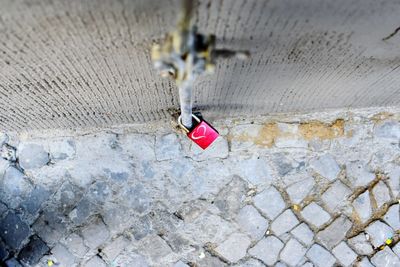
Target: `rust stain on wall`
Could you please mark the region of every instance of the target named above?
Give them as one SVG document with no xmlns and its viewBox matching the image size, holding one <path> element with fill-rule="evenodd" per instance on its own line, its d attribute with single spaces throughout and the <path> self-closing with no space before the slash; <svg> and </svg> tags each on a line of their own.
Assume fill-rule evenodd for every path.
<svg viewBox="0 0 400 267">
<path fill-rule="evenodd" d="M 309 122 L 300 124 L 299 129 L 300 134 L 303 138 L 307 140 L 311 140 L 316 138 L 321 139 L 331 139 L 339 137 L 344 136 L 344 124 L 345 124 L 343 119 L 337 119 L 337 120 L 330 124 L 323 123 L 318 121 Z"/>
</svg>

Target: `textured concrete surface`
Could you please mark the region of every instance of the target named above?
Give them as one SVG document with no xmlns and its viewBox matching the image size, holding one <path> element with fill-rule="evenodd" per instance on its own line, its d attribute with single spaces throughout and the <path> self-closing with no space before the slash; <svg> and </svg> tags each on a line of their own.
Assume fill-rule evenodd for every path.
<svg viewBox="0 0 400 267">
<path fill-rule="evenodd" d="M 207 1 L 199 0 L 194 13 L 194 19 L 201 32 L 217 34 L 219 47 L 251 50 L 252 58 L 246 62 L 230 59 L 219 62 L 215 74 L 200 78 L 196 83 L 195 106 L 207 115 L 221 118 L 229 116 L 319 110 L 341 107 L 393 106 L 400 104 L 400 56 L 400 34 L 395 32 L 399 26 L 400 3 L 396 0 L 340 0 L 334 1 L 316 0 L 279 0 Z M 134 1 L 80 0 L 63 1 L 59 0 L 0 0 L 0 130 L 15 130 L 52 128 L 101 127 L 124 123 L 141 122 L 168 118 L 170 110 L 178 108 L 177 90 L 171 81 L 161 79 L 153 70 L 148 53 L 153 41 L 159 40 L 174 27 L 180 1 L 138 0 Z"/>
<path fill-rule="evenodd" d="M 1 148 L 0 177 L 0 261 L 6 261 L 9 266 L 55 266 L 174 267 L 196 266 L 200 267 L 247 266 L 396 266 L 400 264 L 399 182 L 400 150 L 400 137 L 393 138 L 400 125 L 400 109 L 394 110 L 357 110 L 323 114 L 319 113 L 287 118 L 263 117 L 253 120 L 222 120 L 214 122 L 222 134 L 210 150 L 202 152 L 182 134 L 176 134 L 169 125 L 117 127 L 102 131 L 62 132 L 46 132 L 4 136 Z M 27 168 L 21 168 L 19 157 L 24 159 L 23 164 L 39 161 Z"/>
</svg>

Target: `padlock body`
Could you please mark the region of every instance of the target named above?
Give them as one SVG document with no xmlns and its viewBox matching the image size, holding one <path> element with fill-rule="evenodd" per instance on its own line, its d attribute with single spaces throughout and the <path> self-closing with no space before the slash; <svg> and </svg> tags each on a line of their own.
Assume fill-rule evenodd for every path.
<svg viewBox="0 0 400 267">
<path fill-rule="evenodd" d="M 192 129 L 187 135 L 190 139 L 203 149 L 205 149 L 209 146 L 216 140 L 219 135 L 219 133 L 205 121 L 202 121 Z"/>
</svg>

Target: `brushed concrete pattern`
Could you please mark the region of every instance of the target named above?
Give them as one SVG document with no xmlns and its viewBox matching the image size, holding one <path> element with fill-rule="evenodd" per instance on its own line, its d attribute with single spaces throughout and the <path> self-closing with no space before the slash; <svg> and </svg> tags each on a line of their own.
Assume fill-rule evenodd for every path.
<svg viewBox="0 0 400 267">
<path fill-rule="evenodd" d="M 252 58 L 246 62 L 230 59 L 219 62 L 214 75 L 202 77 L 196 82 L 195 106 L 208 116 L 221 118 L 231 116 L 321 110 L 336 108 L 380 106 L 397 106 L 400 102 L 400 33 L 395 32 L 399 26 L 400 3 L 396 0 L 339 0 L 335 1 L 313 0 L 236 0 L 201 0 L 197 2 L 194 20 L 201 32 L 217 34 L 219 47 L 251 50 Z M 0 130 L 17 131 L 53 128 L 61 129 L 99 127 L 136 122 L 144 122 L 168 118 L 170 110 L 178 108 L 178 96 L 174 83 L 158 76 L 152 67 L 149 52 L 152 42 L 159 40 L 174 27 L 179 7 L 179 1 L 167 0 L 108 1 L 104 0 L 0 0 Z"/>
</svg>

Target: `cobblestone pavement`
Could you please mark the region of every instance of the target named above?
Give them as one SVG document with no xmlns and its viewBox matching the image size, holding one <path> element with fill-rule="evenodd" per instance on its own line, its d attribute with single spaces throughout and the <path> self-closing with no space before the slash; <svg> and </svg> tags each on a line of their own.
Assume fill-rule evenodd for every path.
<svg viewBox="0 0 400 267">
<path fill-rule="evenodd" d="M 0 257 L 10 266 L 123 266 L 207 266 L 364 266 L 400 266 L 399 219 L 400 135 L 400 111 L 361 110 L 350 112 L 335 112 L 286 117 L 217 121 L 222 137 L 204 153 L 183 136 L 172 131 L 169 124 L 141 129 L 137 127 L 123 127 L 96 132 L 56 133 L 36 133 L 16 135 L 1 135 L 0 184 Z"/>
</svg>

